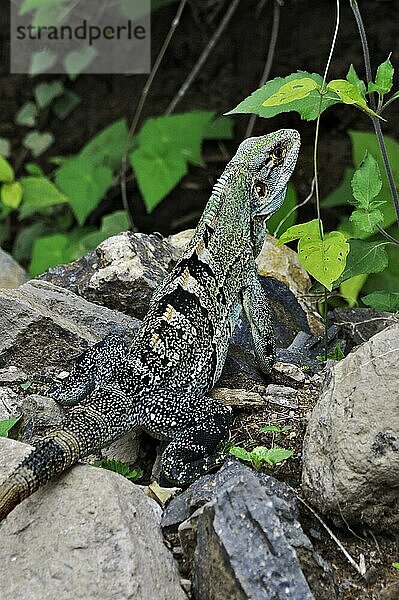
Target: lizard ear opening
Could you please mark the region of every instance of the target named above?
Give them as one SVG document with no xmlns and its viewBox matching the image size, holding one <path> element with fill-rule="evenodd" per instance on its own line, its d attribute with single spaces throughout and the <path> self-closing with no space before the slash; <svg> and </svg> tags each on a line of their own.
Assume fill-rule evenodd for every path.
<svg viewBox="0 0 399 600">
<path fill-rule="evenodd" d="M 265 199 L 267 196 L 269 192 L 268 187 L 265 183 L 257 179 L 254 183 L 254 189 L 257 196 L 261 199 Z"/>
</svg>

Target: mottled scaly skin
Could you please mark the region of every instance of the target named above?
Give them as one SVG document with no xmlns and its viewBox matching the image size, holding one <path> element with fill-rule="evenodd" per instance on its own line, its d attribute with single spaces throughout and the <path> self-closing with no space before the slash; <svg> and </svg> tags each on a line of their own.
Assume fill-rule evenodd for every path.
<svg viewBox="0 0 399 600">
<path fill-rule="evenodd" d="M 281 130 L 274 133 L 244 141 L 216 184 L 193 237 L 176 266 L 155 292 L 148 312 L 130 349 L 116 336 L 109 336 L 91 348 L 79 358 L 68 378 L 53 385 L 48 394 L 65 406 L 71 407 L 60 429 L 48 435 L 0 487 L 0 519 L 4 518 L 15 506 L 54 476 L 62 472 L 81 458 L 134 429 L 144 429 L 155 437 L 169 442 L 162 458 L 163 476 L 178 485 L 186 485 L 218 463 L 217 446 L 228 436 L 231 419 L 231 410 L 207 395 L 219 377 L 226 358 L 229 340 L 242 306 L 250 322 L 256 357 L 261 368 L 267 373 L 273 363 L 274 341 L 267 298 L 258 280 L 255 259 L 262 246 L 267 220 L 282 205 L 288 180 L 295 166 L 300 144 L 299 134 L 294 130 Z"/>
</svg>

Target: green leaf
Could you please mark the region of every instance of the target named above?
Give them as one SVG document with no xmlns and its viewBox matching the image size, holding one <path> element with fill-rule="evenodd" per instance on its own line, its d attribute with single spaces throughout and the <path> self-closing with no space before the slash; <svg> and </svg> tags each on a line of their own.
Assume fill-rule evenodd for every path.
<svg viewBox="0 0 399 600">
<path fill-rule="evenodd" d="M 366 86 L 364 82 L 359 78 L 355 69 L 353 65 L 351 64 L 347 74 L 346 78 L 348 82 L 355 86 L 361 96 L 365 99 L 366 91 Z"/>
<path fill-rule="evenodd" d="M 45 177 L 45 173 L 43 171 L 40 166 L 34 163 L 25 163 L 24 167 L 27 173 L 31 175 L 41 177 Z"/>
<path fill-rule="evenodd" d="M 386 248 L 388 256 L 388 267 L 380 272 L 372 274 L 368 278 L 363 291 L 366 293 L 382 290 L 396 292 L 399 290 L 399 246 L 390 243 Z M 395 224 L 388 232 L 397 237 L 397 228 Z"/>
<path fill-rule="evenodd" d="M 259 461 L 264 462 L 272 466 L 273 466 L 293 456 L 293 451 L 284 448 L 274 447 L 269 449 L 268 447 L 259 446 L 252 449 L 251 456 Z"/>
<path fill-rule="evenodd" d="M 362 297 L 362 302 L 366 305 L 378 311 L 384 311 L 395 312 L 399 311 L 399 292 L 377 291 Z"/>
<path fill-rule="evenodd" d="M 34 9 L 37 9 L 42 7 L 62 3 L 66 0 L 24 0 L 22 4 L 20 9 L 19 14 L 22 15 Z"/>
<path fill-rule="evenodd" d="M 98 54 L 96 49 L 92 46 L 85 46 L 82 50 L 72 51 L 67 54 L 64 60 L 64 66 L 67 73 L 71 80 L 75 80 L 78 76 L 80 74 L 86 70 L 94 60 Z"/>
<path fill-rule="evenodd" d="M 33 76 L 37 75 L 42 74 L 50 70 L 56 63 L 58 57 L 56 53 L 50 50 L 46 49 L 45 51 L 38 51 L 33 54 L 29 71 L 29 74 Z"/>
<path fill-rule="evenodd" d="M 108 190 L 112 185 L 113 181 L 112 172 L 109 167 L 93 165 L 89 160 L 81 157 L 76 157 L 66 161 L 56 172 L 55 179 L 57 185 L 67 198 L 79 224 L 82 225 L 88 216 L 105 196 Z"/>
<path fill-rule="evenodd" d="M 10 141 L 6 138 L 2 137 L 0 137 L 0 157 L 8 158 L 10 156 L 11 152 L 11 145 Z"/>
<path fill-rule="evenodd" d="M 55 185 L 48 179 L 44 177 L 25 177 L 20 180 L 23 190 L 23 201 L 20 207 L 20 216 L 23 218 L 50 206 L 61 204 L 67 202 L 67 197 L 59 191 Z"/>
<path fill-rule="evenodd" d="M 379 65 L 376 75 L 375 83 L 370 82 L 368 90 L 370 92 L 378 92 L 381 96 L 386 94 L 392 89 L 393 81 L 394 69 L 388 57 L 388 59 Z"/>
<path fill-rule="evenodd" d="M 295 239 L 299 238 L 298 247 L 298 257 L 301 263 L 308 272 L 331 292 L 333 283 L 341 274 L 345 267 L 346 261 L 346 257 L 349 251 L 349 246 L 344 235 L 340 232 L 334 231 L 321 238 L 318 218 L 312 221 L 290 227 L 280 238 L 279 243 L 286 243 Z"/>
<path fill-rule="evenodd" d="M 382 188 L 382 182 L 378 163 L 370 153 L 367 150 L 364 158 L 358 169 L 355 172 L 352 179 L 352 188 L 356 206 L 359 208 L 370 209 L 373 205 L 373 200 L 380 192 Z M 382 203 L 380 200 L 378 206 Z"/>
<path fill-rule="evenodd" d="M 16 417 L 18 418 L 12 418 L 0 421 L 0 437 L 5 437 L 7 438 L 10 431 L 15 424 L 20 420 L 21 416 Z"/>
<path fill-rule="evenodd" d="M 69 116 L 80 103 L 81 99 L 78 95 L 73 92 L 69 90 L 65 90 L 62 96 L 56 99 L 51 108 L 55 115 L 61 120 L 63 120 Z"/>
<path fill-rule="evenodd" d="M 327 208 L 347 205 L 350 201 L 352 197 L 352 190 L 351 183 L 354 173 L 354 168 L 346 168 L 345 171 L 343 180 L 339 186 L 325 198 L 321 201 L 321 205 L 323 208 Z"/>
<path fill-rule="evenodd" d="M 35 127 L 36 123 L 38 112 L 36 105 L 32 102 L 26 102 L 21 108 L 15 117 L 15 121 L 17 125 L 25 126 L 30 127 Z"/>
<path fill-rule="evenodd" d="M 129 219 L 125 211 L 117 211 L 103 217 L 100 231 L 93 231 L 85 235 L 81 238 L 76 246 L 76 256 L 73 258 L 77 258 L 96 248 L 104 240 L 123 231 L 128 230 L 130 226 Z"/>
<path fill-rule="evenodd" d="M 67 235 L 61 234 L 54 234 L 36 239 L 33 245 L 31 262 L 29 266 L 29 272 L 33 278 L 44 272 L 48 269 L 57 265 L 67 262 L 66 258 L 69 247 L 69 239 Z"/>
<path fill-rule="evenodd" d="M 14 181 L 14 177 L 15 177 L 13 168 L 6 158 L 0 156 L 0 182 L 10 183 Z"/>
<path fill-rule="evenodd" d="M 25 382 L 20 384 L 20 388 L 24 390 L 24 391 L 30 388 L 32 384 L 32 381 L 27 381 Z"/>
<path fill-rule="evenodd" d="M 39 221 L 19 230 L 14 242 L 12 253 L 13 257 L 19 262 L 27 261 L 31 257 L 33 245 L 35 240 L 49 233 L 49 227 L 43 221 Z"/>
<path fill-rule="evenodd" d="M 350 248 L 346 261 L 345 269 L 341 275 L 334 283 L 334 287 L 338 287 L 343 282 L 358 275 L 365 274 L 375 273 L 383 271 L 388 265 L 388 257 L 386 248 L 387 242 L 369 242 L 357 239 L 349 239 L 348 241 Z"/>
<path fill-rule="evenodd" d="M 383 213 L 378 209 L 364 209 L 360 208 L 353 211 L 349 219 L 350 221 L 354 223 L 357 228 L 370 234 L 374 232 L 377 224 L 380 224 L 384 219 Z"/>
<path fill-rule="evenodd" d="M 128 129 L 126 119 L 120 119 L 111 124 L 89 141 L 79 154 L 79 157 L 90 162 L 96 166 L 100 165 L 110 167 L 113 171 L 120 168 L 122 159 L 128 140 Z"/>
<path fill-rule="evenodd" d="M 272 107 L 279 106 L 300 100 L 307 97 L 314 90 L 321 90 L 321 86 L 313 79 L 305 77 L 290 81 L 283 85 L 273 94 L 266 99 L 261 105 L 265 107 Z"/>
<path fill-rule="evenodd" d="M 229 453 L 237 458 L 241 460 L 251 461 L 251 453 L 244 449 L 244 448 L 238 446 L 234 446 L 229 449 Z"/>
<path fill-rule="evenodd" d="M 259 429 L 259 431 L 263 433 L 272 432 L 281 433 L 282 430 L 281 429 L 279 426 L 269 425 L 270 426 L 266 426 Z"/>
<path fill-rule="evenodd" d="M 197 111 L 195 112 L 156 118 L 147 120 L 138 136 L 138 146 L 130 155 L 130 160 L 136 174 L 138 183 L 148 212 L 152 211 L 159 203 L 176 185 L 186 173 L 188 162 L 199 166 L 203 165 L 201 154 L 201 145 L 207 126 L 213 117 L 213 113 L 208 111 Z"/>
<path fill-rule="evenodd" d="M 279 210 L 268 219 L 267 224 L 268 231 L 273 235 L 276 235 L 277 228 L 279 236 L 283 233 L 290 227 L 295 224 L 297 216 L 297 195 L 295 189 L 292 184 L 289 183 L 287 187 L 287 191 L 285 199 Z"/>
<path fill-rule="evenodd" d="M 338 96 L 343 103 L 356 106 L 365 112 L 374 116 L 381 117 L 376 113 L 368 106 L 366 101 L 358 90 L 357 87 L 348 81 L 340 79 L 330 81 L 327 86 L 327 90 L 331 91 L 338 95 Z"/>
<path fill-rule="evenodd" d="M 100 460 L 94 462 L 92 466 L 100 467 L 111 471 L 119 474 L 123 476 L 132 481 L 138 480 L 143 476 L 143 472 L 139 469 L 132 469 L 126 464 L 122 462 L 114 460 Z"/>
<path fill-rule="evenodd" d="M 43 133 L 37 131 L 33 131 L 26 135 L 22 142 L 25 147 L 31 151 L 32 155 L 36 158 L 44 153 L 54 143 L 55 139 L 53 134 L 47 132 Z"/>
<path fill-rule="evenodd" d="M 318 117 L 320 108 L 320 93 L 318 88 L 321 87 L 323 80 L 321 76 L 317 74 L 304 71 L 299 71 L 284 78 L 278 77 L 268 82 L 245 99 L 235 108 L 226 114 L 247 113 L 252 113 L 265 118 L 270 118 L 280 113 L 294 111 L 298 112 L 303 119 L 308 120 L 313 120 Z M 265 106 L 264 102 L 278 93 L 279 90 L 288 84 L 302 79 L 309 79 L 315 82 L 316 87 L 308 93 L 305 97 L 282 104 L 271 106 Z M 321 113 L 329 107 L 339 102 L 339 97 L 333 93 L 323 95 L 321 107 Z"/>
<path fill-rule="evenodd" d="M 63 84 L 61 80 L 54 80 L 50 82 L 44 82 L 37 85 L 34 89 L 34 93 L 38 107 L 42 109 L 50 105 L 54 99 L 60 96 L 64 93 L 64 88 Z"/>
<path fill-rule="evenodd" d="M 23 194 L 23 190 L 21 184 L 18 182 L 14 182 L 10 183 L 4 183 L 1 188 L 1 199 L 4 205 L 14 209 L 18 208 L 22 200 Z"/>
<path fill-rule="evenodd" d="M 393 568 L 399 570 L 399 562 L 393 562 L 392 565 Z"/>
<path fill-rule="evenodd" d="M 340 293 L 343 298 L 347 303 L 350 308 L 354 307 L 357 303 L 358 296 L 368 278 L 368 274 L 359 274 L 343 281 L 339 287 Z"/>
<path fill-rule="evenodd" d="M 233 120 L 230 118 L 225 116 L 221 116 L 208 123 L 205 127 L 204 134 L 204 139 L 233 139 Z"/>
</svg>

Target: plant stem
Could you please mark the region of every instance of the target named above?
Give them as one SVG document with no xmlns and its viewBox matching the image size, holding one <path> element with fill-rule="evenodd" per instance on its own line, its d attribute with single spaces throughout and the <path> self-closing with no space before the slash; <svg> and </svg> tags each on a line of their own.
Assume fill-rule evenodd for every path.
<svg viewBox="0 0 399 600">
<path fill-rule="evenodd" d="M 379 225 L 376 226 L 379 232 L 388 240 L 392 243 L 398 246 L 399 246 L 399 240 L 392 236 L 384 229 Z"/>
<path fill-rule="evenodd" d="M 219 25 L 198 59 L 188 76 L 167 108 L 164 114 L 169 115 L 174 111 L 177 105 L 184 96 L 196 77 L 214 47 L 231 19 L 241 0 L 233 0 L 228 8 Z"/>
<path fill-rule="evenodd" d="M 188 0 L 180 0 L 179 6 L 160 50 L 145 84 L 142 91 L 129 131 L 126 145 L 122 159 L 122 163 L 120 175 L 120 185 L 123 205 L 129 217 L 130 222 L 133 227 L 133 216 L 130 205 L 127 198 L 126 182 L 127 162 L 127 157 L 133 137 L 136 131 L 143 109 L 146 100 L 150 89 L 156 74 L 172 38 L 180 22 L 181 16 Z"/>
<path fill-rule="evenodd" d="M 316 125 L 314 147 L 313 157 L 314 177 L 317 216 L 319 227 L 320 237 L 322 241 L 324 239 L 324 235 L 320 209 L 320 198 L 318 174 L 318 147 L 320 122 L 323 98 L 325 91 L 326 81 L 332 58 L 336 43 L 340 22 L 340 4 L 339 0 L 336 0 L 336 20 L 334 32 L 329 54 L 323 76 L 322 87 L 321 85 L 319 109 Z M 323 316 L 324 328 L 324 344 L 325 360 L 327 360 L 328 346 L 328 332 L 327 309 L 327 290 L 324 285 L 324 312 Z"/>
<path fill-rule="evenodd" d="M 274 0 L 273 21 L 271 34 L 269 44 L 265 66 L 259 83 L 259 87 L 264 84 L 268 80 L 270 73 L 274 57 L 275 50 L 278 34 L 279 29 L 280 13 L 280 0 Z M 256 121 L 257 115 L 252 114 L 248 123 L 247 130 L 246 128 L 245 138 L 250 137 L 252 134 L 254 126 Z"/>
<path fill-rule="evenodd" d="M 393 202 L 395 208 L 398 226 L 399 226 L 399 198 L 394 179 L 385 144 L 381 127 L 380 119 L 372 115 L 370 117 L 372 121 L 379 144 L 381 153 L 386 171 Z M 372 79 L 370 56 L 366 33 L 360 11 L 358 5 L 357 0 L 350 0 L 350 4 L 357 24 L 361 41 L 363 52 L 367 83 L 373 80 Z M 370 94 L 370 104 L 372 109 L 376 111 L 376 105 L 374 93 Z"/>
</svg>

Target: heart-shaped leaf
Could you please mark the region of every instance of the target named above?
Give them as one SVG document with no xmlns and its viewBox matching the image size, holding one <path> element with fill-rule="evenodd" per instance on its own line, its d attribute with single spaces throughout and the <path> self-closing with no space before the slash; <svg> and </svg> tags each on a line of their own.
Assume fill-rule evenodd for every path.
<svg viewBox="0 0 399 600">
<path fill-rule="evenodd" d="M 30 150 L 35 158 L 43 154 L 54 142 L 54 136 L 50 133 L 42 133 L 35 131 L 28 134 L 25 137 L 23 141 L 23 145 Z"/>
</svg>

